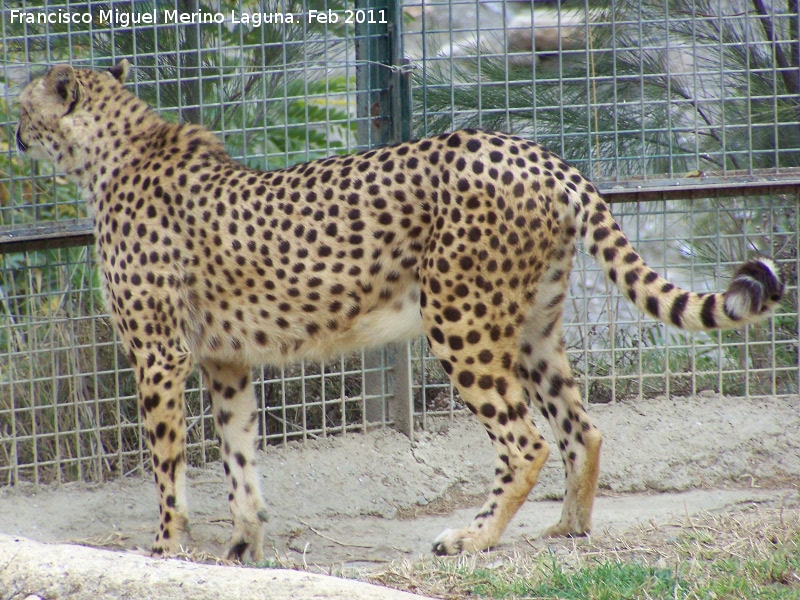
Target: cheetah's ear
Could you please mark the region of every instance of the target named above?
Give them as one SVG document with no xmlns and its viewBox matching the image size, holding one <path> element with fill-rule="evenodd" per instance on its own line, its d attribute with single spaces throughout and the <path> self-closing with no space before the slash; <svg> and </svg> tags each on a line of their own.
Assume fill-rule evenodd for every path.
<svg viewBox="0 0 800 600">
<path fill-rule="evenodd" d="M 130 64 L 127 59 L 123 59 L 107 71 L 120 83 L 125 83 L 130 69 Z"/>
<path fill-rule="evenodd" d="M 70 65 L 57 65 L 50 69 L 44 79 L 45 87 L 48 92 L 57 96 L 63 101 L 72 103 L 78 96 L 78 86 L 74 70 Z"/>
</svg>

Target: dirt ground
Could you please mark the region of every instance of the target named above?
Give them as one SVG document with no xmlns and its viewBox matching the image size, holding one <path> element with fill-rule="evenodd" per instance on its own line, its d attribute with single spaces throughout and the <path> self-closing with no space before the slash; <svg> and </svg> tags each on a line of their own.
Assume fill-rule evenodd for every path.
<svg viewBox="0 0 800 600">
<path fill-rule="evenodd" d="M 468 416 L 438 421 L 412 444 L 405 436 L 387 429 L 268 449 L 260 457 L 263 490 L 271 515 L 266 538 L 273 557 L 285 565 L 294 563 L 325 572 L 345 566 L 366 567 L 430 552 L 430 543 L 443 528 L 467 525 L 488 489 L 493 471 L 491 445 L 476 420 Z M 753 505 L 800 510 L 800 398 L 729 399 L 710 393 L 693 398 L 661 398 L 590 407 L 590 414 L 604 435 L 600 493 L 594 509 L 594 537 L 607 536 L 649 523 L 665 524 L 702 512 L 719 513 Z M 156 494 L 150 478 L 131 478 L 95 486 L 71 484 L 54 487 L 19 486 L 0 490 L 0 532 L 46 542 L 62 542 L 145 552 L 153 537 L 157 516 Z M 221 468 L 191 469 L 188 488 L 193 534 L 186 544 L 189 549 L 219 554 L 231 529 Z M 503 537 L 500 551 L 554 543 L 536 539 L 541 530 L 558 519 L 564 474 L 556 451 L 543 471 L 540 482 Z"/>
</svg>

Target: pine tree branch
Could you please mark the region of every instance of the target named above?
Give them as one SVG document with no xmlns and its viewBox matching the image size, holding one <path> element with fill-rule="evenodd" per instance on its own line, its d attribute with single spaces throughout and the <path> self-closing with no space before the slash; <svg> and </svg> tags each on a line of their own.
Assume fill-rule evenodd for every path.
<svg viewBox="0 0 800 600">
<path fill-rule="evenodd" d="M 768 39 L 773 45 L 775 49 L 775 57 L 784 83 L 791 94 L 800 94 L 800 70 L 798 65 L 792 65 L 784 52 L 781 44 L 777 41 L 772 20 L 767 10 L 763 0 L 753 0 L 753 4 L 760 17 L 761 24 L 765 34 Z"/>
</svg>

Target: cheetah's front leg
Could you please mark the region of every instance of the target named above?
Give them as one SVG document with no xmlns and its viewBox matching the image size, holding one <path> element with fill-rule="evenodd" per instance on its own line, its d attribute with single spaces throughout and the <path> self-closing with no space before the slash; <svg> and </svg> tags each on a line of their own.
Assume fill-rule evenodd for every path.
<svg viewBox="0 0 800 600">
<path fill-rule="evenodd" d="M 139 405 L 143 420 L 146 439 L 151 451 L 151 458 L 159 500 L 160 524 L 152 550 L 154 554 L 179 552 L 183 535 L 188 526 L 185 476 L 186 466 L 185 446 L 186 432 L 183 397 L 185 382 L 192 368 L 192 362 L 189 354 L 174 349 L 179 346 L 153 342 L 153 345 L 134 355 Z"/>
<path fill-rule="evenodd" d="M 254 459 L 257 430 L 257 417 L 255 399 L 251 383 L 252 372 L 249 366 L 223 364 L 205 360 L 201 365 L 211 399 L 223 463 L 229 490 L 228 496 L 234 531 L 226 549 L 227 558 L 241 560 L 248 550 L 255 563 L 263 560 L 263 523 L 268 519 L 261 493 L 258 474 Z"/>
</svg>

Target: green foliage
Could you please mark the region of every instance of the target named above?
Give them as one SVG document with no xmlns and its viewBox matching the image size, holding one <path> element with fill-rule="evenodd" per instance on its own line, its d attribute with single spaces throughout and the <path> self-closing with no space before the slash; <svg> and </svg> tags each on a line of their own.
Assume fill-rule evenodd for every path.
<svg viewBox="0 0 800 600">
<path fill-rule="evenodd" d="M 566 570 L 561 563 L 553 559 L 546 581 L 525 590 L 525 594 L 535 597 L 554 598 L 562 598 L 566 600 L 580 600 L 588 598 L 599 600 L 619 600 L 640 598 L 646 594 L 652 597 L 660 598 L 684 596 L 689 586 L 684 582 L 680 581 L 671 570 L 633 563 L 604 562 L 589 568 L 571 572 Z"/>
<path fill-rule="evenodd" d="M 23 158 L 6 144 L 4 148 L 0 148 L 0 226 L 17 227 L 38 222 L 79 218 L 86 216 L 85 208 L 76 189 L 64 179 L 51 176 L 41 176 L 40 167 Z M 0 100 L 0 123 L 15 121 L 6 103 Z"/>
<path fill-rule="evenodd" d="M 245 120 L 252 123 L 270 123 L 269 127 L 243 128 L 232 132 L 225 136 L 226 145 L 235 152 L 247 155 L 243 159 L 248 165 L 262 169 L 266 160 L 266 168 L 281 168 L 299 160 L 312 160 L 325 157 L 336 151 L 345 151 L 354 136 L 353 122 L 348 116 L 347 107 L 333 107 L 325 95 L 344 95 L 348 90 L 349 82 L 343 77 L 334 77 L 324 81 L 293 81 L 286 85 L 286 102 L 266 102 L 266 111 L 262 107 L 246 106 L 241 110 L 252 114 Z"/>
<path fill-rule="evenodd" d="M 110 471 L 125 472 L 138 463 L 138 416 L 135 402 L 125 402 L 135 393 L 132 374 L 127 370 L 109 322 L 97 315 L 103 309 L 96 301 L 96 272 L 89 248 L 73 248 L 2 256 L 4 268 L 0 272 L 0 307 L 3 317 L 0 333 L 0 402 L 0 474 L 3 484 L 15 483 L 17 479 L 40 481 L 100 480 Z M 24 268 L 11 268 L 14 258 L 24 258 Z"/>
<path fill-rule="evenodd" d="M 251 166 L 275 168 L 348 148 L 356 132 L 346 104 L 334 107 L 327 96 L 345 95 L 355 83 L 344 76 L 328 77 L 326 72 L 297 67 L 325 57 L 328 61 L 336 55 L 335 30 L 315 31 L 299 19 L 281 26 L 250 27 L 246 24 L 172 28 L 137 27 L 132 33 L 118 33 L 112 38 L 101 37 L 95 40 L 97 48 L 108 55 L 134 57 L 134 72 L 140 84 L 139 95 L 167 115 L 179 116 L 184 121 L 199 123 L 224 133 L 226 145 L 234 156 L 245 157 Z M 263 12 L 300 13 L 304 3 L 295 0 L 288 2 L 263 2 L 251 8 Z M 222 13 L 239 12 L 240 3 L 228 0 L 213 9 Z M 138 11 L 162 10 L 167 3 L 148 4 L 144 2 L 135 4 Z M 210 5 L 184 2 L 180 5 L 196 4 L 201 12 L 212 13 Z M 132 10 L 126 3 L 117 10 Z M 339 3 L 333 2 L 329 7 L 335 9 Z"/>
<path fill-rule="evenodd" d="M 737 3 L 735 12 L 712 0 L 675 0 L 665 2 L 625 0 L 611 3 L 592 3 L 591 28 L 588 50 L 537 55 L 533 66 L 473 48 L 472 56 L 433 62 L 415 74 L 415 111 L 423 116 L 416 124 L 417 133 L 436 133 L 453 128 L 471 126 L 507 130 L 529 136 L 576 162 L 591 162 L 591 177 L 625 179 L 636 176 L 715 169 L 744 169 L 800 166 L 800 91 L 795 76 L 800 58 L 794 50 L 797 38 L 796 19 L 767 15 L 758 20 L 754 3 Z M 783 48 L 788 67 L 783 69 L 775 48 Z M 781 43 L 772 45 L 769 32 Z M 647 25 L 641 28 L 632 24 L 640 20 Z"/>
<path fill-rule="evenodd" d="M 343 52 L 343 45 L 335 43 L 341 28 L 309 25 L 299 18 L 293 23 L 252 27 L 245 23 L 189 26 L 112 26 L 99 20 L 108 11 L 130 15 L 177 9 L 181 12 L 240 14 L 244 11 L 302 13 L 305 3 L 298 0 L 243 3 L 231 0 L 208 4 L 195 0 L 172 2 L 115 2 L 91 5 L 94 24 L 44 25 L 7 24 L 8 52 L 12 59 L 48 63 L 67 60 L 77 65 L 109 66 L 124 56 L 131 60 L 138 94 L 169 120 L 200 123 L 213 130 L 222 131 L 231 153 L 263 168 L 274 168 L 348 148 L 354 140 L 355 126 L 346 101 L 338 102 L 356 83 L 344 75 L 330 77 L 327 70 L 302 67 L 318 60 L 332 61 Z M 33 10 L 53 3 L 38 0 L 28 3 L 28 10 Z M 326 6 L 333 10 L 344 7 L 344 1 L 332 1 Z"/>
<path fill-rule="evenodd" d="M 496 599 L 521 598 L 572 600 L 618 600 L 648 598 L 674 598 L 779 599 L 799 598 L 800 592 L 791 584 L 800 566 L 800 559 L 795 545 L 793 549 L 779 551 L 773 558 L 753 560 L 732 557 L 714 560 L 703 566 L 703 577 L 683 573 L 689 570 L 689 565 L 679 565 L 676 570 L 639 563 L 607 560 L 578 569 L 569 568 L 553 556 L 541 566 L 541 575 L 535 577 L 509 578 L 506 572 L 480 568 L 460 571 L 463 589 L 470 589 L 475 597 Z"/>
</svg>

